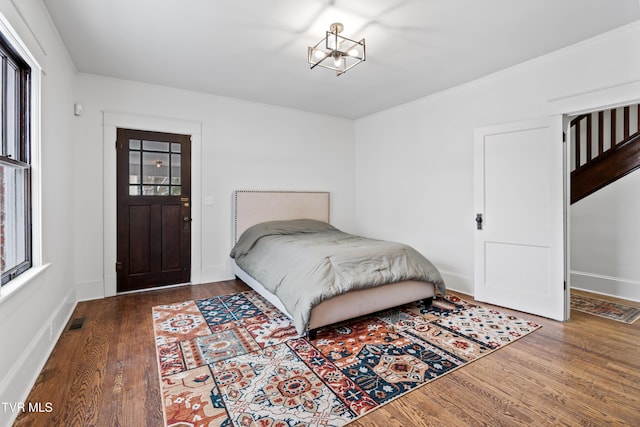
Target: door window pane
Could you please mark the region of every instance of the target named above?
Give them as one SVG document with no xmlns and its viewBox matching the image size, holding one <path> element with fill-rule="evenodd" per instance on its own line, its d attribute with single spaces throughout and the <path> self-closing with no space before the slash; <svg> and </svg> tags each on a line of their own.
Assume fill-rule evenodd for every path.
<svg viewBox="0 0 640 427">
<path fill-rule="evenodd" d="M 170 183 L 169 178 L 170 166 L 169 162 L 170 158 L 169 154 L 165 154 L 149 152 L 143 152 L 143 168 L 142 172 L 143 176 L 143 184 L 160 184 L 169 185 Z"/>
<path fill-rule="evenodd" d="M 134 196 L 138 195 L 147 196 L 164 196 L 168 195 L 181 196 L 181 175 L 182 171 L 181 158 L 181 145 L 176 143 L 157 141 L 138 140 L 130 139 L 129 144 L 129 195 Z"/>
<path fill-rule="evenodd" d="M 143 150 L 148 151 L 154 151 L 169 152 L 170 150 L 171 143 L 167 142 L 151 141 L 145 141 L 147 140 L 143 141 Z"/>
<path fill-rule="evenodd" d="M 135 151 L 129 151 L 129 184 L 141 184 L 140 171 L 140 153 Z"/>
<path fill-rule="evenodd" d="M 181 154 L 171 154 L 171 185 L 181 185 Z"/>
<path fill-rule="evenodd" d="M 142 188 L 143 194 L 141 195 L 148 196 L 165 196 L 169 195 L 169 186 L 155 185 L 153 186 L 149 185 L 143 185 Z"/>
</svg>

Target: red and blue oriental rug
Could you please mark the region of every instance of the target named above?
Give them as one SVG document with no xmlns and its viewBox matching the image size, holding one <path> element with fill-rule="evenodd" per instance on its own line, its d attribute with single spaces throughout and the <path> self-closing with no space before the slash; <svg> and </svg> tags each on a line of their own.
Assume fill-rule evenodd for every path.
<svg viewBox="0 0 640 427">
<path fill-rule="evenodd" d="M 206 299 L 154 307 L 153 313 L 164 417 L 167 426 L 262 426 L 266 427 L 341 426 L 433 380 L 528 334 L 541 326 L 450 296 L 445 299 L 436 299 L 430 308 L 417 302 L 342 323 L 320 331 L 315 341 L 298 337 L 290 320 L 253 290 Z"/>
<path fill-rule="evenodd" d="M 640 308 L 628 305 L 613 302 L 580 294 L 572 293 L 570 298 L 570 303 L 571 309 L 625 323 L 632 324 L 640 317 Z"/>
</svg>

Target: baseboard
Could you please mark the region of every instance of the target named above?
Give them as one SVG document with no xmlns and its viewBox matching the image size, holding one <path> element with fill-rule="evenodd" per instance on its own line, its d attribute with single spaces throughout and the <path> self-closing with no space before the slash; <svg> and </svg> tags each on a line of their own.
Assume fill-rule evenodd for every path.
<svg viewBox="0 0 640 427">
<path fill-rule="evenodd" d="M 100 280 L 100 281 L 89 282 L 83 283 L 76 285 L 76 301 L 86 301 L 91 300 L 100 299 L 105 297 L 104 281 Z"/>
<path fill-rule="evenodd" d="M 450 272 L 440 270 L 441 275 L 443 279 L 448 290 L 456 291 L 465 294 L 472 296 L 474 295 L 474 287 L 473 278 L 467 277 L 469 276 L 464 276 Z"/>
<path fill-rule="evenodd" d="M 76 305 L 76 297 L 75 288 L 71 288 L 65 297 L 47 319 L 10 369 L 10 374 L 0 381 L 0 396 L 5 404 L 0 410 L 0 426 L 12 424 L 21 411 L 17 408 L 15 404 L 24 404 L 24 410 L 29 410 L 27 399 L 31 390 L 71 316 Z M 49 402 L 31 402 L 41 408 L 48 408 Z M 13 408 L 9 407 L 9 403 L 14 404 Z"/>
<path fill-rule="evenodd" d="M 629 300 L 634 301 L 640 301 L 640 282 L 633 281 L 614 277 L 599 275 L 583 272 L 575 271 L 571 271 L 570 282 L 572 289 L 582 290 Z"/>
<path fill-rule="evenodd" d="M 231 280 L 235 277 L 231 269 L 230 264 L 225 264 L 223 265 L 219 265 L 207 267 L 203 267 L 201 271 L 200 283 L 193 283 L 196 284 L 207 283 L 223 281 Z"/>
<path fill-rule="evenodd" d="M 104 298 L 106 297 L 104 281 L 100 280 L 99 281 L 87 282 L 76 285 L 76 299 L 78 302 Z M 196 284 L 216 282 L 221 281 L 232 280 L 234 276 L 229 265 L 218 265 L 216 266 L 206 267 L 201 270 L 200 278 L 198 282 L 191 281 L 191 283 Z"/>
</svg>

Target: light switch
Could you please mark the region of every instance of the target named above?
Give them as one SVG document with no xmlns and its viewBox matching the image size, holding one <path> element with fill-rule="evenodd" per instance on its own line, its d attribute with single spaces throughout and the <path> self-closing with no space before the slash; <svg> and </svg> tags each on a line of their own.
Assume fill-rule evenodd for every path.
<svg viewBox="0 0 640 427">
<path fill-rule="evenodd" d="M 204 199 L 204 205 L 209 206 L 213 206 L 214 204 L 214 200 L 212 196 L 205 196 Z"/>
</svg>

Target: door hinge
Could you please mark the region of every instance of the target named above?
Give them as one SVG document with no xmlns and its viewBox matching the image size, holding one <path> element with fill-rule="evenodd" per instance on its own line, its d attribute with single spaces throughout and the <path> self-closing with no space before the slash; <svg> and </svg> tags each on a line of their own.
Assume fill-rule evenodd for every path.
<svg viewBox="0 0 640 427">
<path fill-rule="evenodd" d="M 115 266 L 116 268 L 117 273 L 118 271 L 122 271 L 123 269 L 123 262 L 116 262 Z"/>
<path fill-rule="evenodd" d="M 563 131 L 563 133 L 562 140 L 564 144 L 566 141 L 566 132 Z"/>
<path fill-rule="evenodd" d="M 122 143 L 118 141 L 116 141 L 115 144 L 115 148 L 118 149 L 122 149 L 123 147 Z"/>
</svg>

